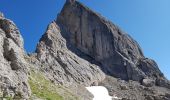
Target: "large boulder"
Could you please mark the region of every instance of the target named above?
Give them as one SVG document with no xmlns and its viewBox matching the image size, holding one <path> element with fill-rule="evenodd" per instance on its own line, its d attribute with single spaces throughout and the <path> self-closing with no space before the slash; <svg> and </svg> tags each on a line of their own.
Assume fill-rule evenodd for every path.
<svg viewBox="0 0 170 100">
<path fill-rule="evenodd" d="M 147 87 L 152 87 L 155 83 L 155 81 L 151 79 L 143 79 L 142 81 L 142 85 L 146 86 Z"/>
</svg>

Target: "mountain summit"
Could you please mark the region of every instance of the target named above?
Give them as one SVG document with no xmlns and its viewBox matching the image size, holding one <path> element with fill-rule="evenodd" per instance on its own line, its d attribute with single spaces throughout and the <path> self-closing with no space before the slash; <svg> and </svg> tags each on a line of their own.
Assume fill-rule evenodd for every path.
<svg viewBox="0 0 170 100">
<path fill-rule="evenodd" d="M 24 53 L 23 40 L 18 29 L 14 23 L 6 18 L 0 13 L 0 54 L 0 88 L 0 94 L 3 98 L 26 99 L 34 99 L 32 100 L 40 99 L 44 100 L 48 99 L 53 100 L 92 100 L 92 95 L 87 91 L 85 87 L 98 85 L 106 87 L 109 91 L 110 96 L 116 95 L 123 100 L 170 100 L 170 82 L 165 77 L 154 60 L 145 57 L 138 43 L 129 35 L 123 32 L 120 28 L 104 18 L 99 14 L 94 12 L 76 0 L 67 0 L 63 8 L 57 18 L 49 24 L 44 35 L 40 39 L 39 43 L 37 45 L 35 53 L 29 54 Z"/>
<path fill-rule="evenodd" d="M 146 77 L 150 77 L 155 79 L 161 77 L 163 77 L 163 75 L 160 71 L 156 63 L 152 60 L 144 57 L 143 53 L 138 43 L 127 34 L 123 32 L 115 25 L 108 21 L 98 14 L 92 11 L 78 2 L 73 3 L 75 4 L 68 3 L 67 2 L 58 17 L 56 22 L 59 26 L 60 27 L 62 36 L 68 41 L 68 45 L 72 46 L 75 50 L 75 48 L 94 59 L 96 61 L 100 63 L 101 63 L 101 67 L 107 75 L 109 75 L 126 80 L 131 80 L 140 81 L 144 78 Z"/>
</svg>

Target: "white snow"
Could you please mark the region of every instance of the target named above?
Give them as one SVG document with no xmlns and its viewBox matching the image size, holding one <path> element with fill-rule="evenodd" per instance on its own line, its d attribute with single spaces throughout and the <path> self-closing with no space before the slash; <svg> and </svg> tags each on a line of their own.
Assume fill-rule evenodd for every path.
<svg viewBox="0 0 170 100">
<path fill-rule="evenodd" d="M 86 88 L 89 92 L 93 94 L 94 97 L 93 100 L 112 100 L 112 97 L 114 100 L 118 100 L 121 99 L 115 96 L 114 97 L 110 96 L 109 95 L 108 91 L 105 87 L 101 86 L 92 86 L 90 87 L 86 87 Z"/>
</svg>

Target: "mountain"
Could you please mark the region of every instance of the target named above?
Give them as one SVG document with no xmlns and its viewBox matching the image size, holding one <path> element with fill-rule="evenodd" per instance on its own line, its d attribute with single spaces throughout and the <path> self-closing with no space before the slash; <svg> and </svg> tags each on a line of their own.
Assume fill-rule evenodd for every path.
<svg viewBox="0 0 170 100">
<path fill-rule="evenodd" d="M 30 99 L 37 100 L 35 99 L 50 100 L 92 100 L 93 96 L 84 87 L 101 85 L 106 87 L 109 91 L 110 95 L 116 95 L 123 100 L 170 100 L 170 82 L 165 77 L 154 60 L 145 57 L 139 45 L 131 36 L 124 32 L 118 27 L 103 17 L 99 14 L 94 12 L 79 2 L 74 0 L 67 0 L 62 10 L 55 20 L 49 24 L 44 34 L 37 45 L 35 53 L 27 54 L 24 49 L 23 44 L 23 39 L 16 25 L 9 19 L 5 18 L 3 14 L 0 14 L 0 59 L 0 97 L 6 98 L 23 99 Z"/>
</svg>

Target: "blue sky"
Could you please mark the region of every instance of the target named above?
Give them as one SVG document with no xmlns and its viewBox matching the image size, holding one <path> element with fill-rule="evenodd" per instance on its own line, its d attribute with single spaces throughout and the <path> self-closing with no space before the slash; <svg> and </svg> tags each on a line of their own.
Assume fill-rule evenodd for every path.
<svg viewBox="0 0 170 100">
<path fill-rule="evenodd" d="M 138 41 L 141 46 L 146 57 L 154 59 L 158 64 L 161 70 L 169 80 L 170 78 L 170 27 L 170 0 L 79 0 L 84 4 L 113 22 L 119 26 L 123 30 L 129 34 Z M 41 36 L 45 31 L 47 26 L 50 22 L 54 20 L 64 4 L 65 0 L 0 0 L 0 10 L 4 13 L 6 17 L 14 21 L 17 25 L 21 32 L 25 42 L 25 48 L 27 52 L 34 52 L 36 45 L 39 40 Z"/>
</svg>

